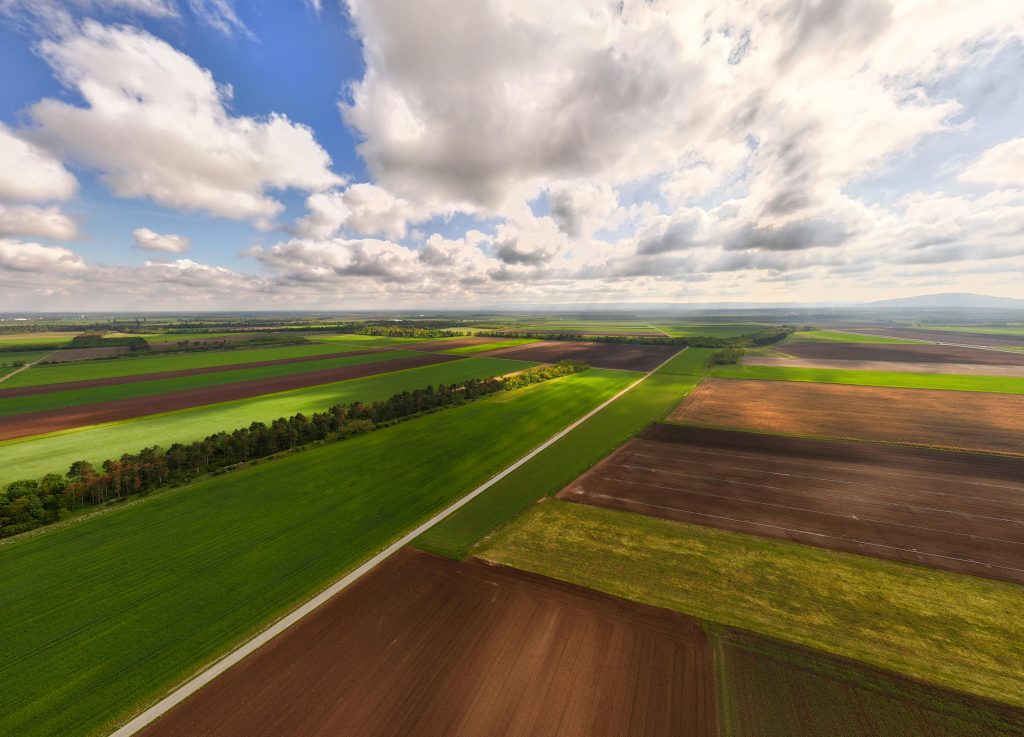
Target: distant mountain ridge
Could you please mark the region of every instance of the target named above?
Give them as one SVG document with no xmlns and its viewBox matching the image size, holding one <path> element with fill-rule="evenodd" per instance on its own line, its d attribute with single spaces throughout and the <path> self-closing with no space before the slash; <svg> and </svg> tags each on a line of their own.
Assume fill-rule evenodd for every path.
<svg viewBox="0 0 1024 737">
<path fill-rule="evenodd" d="M 882 300 L 867 303 L 867 307 L 884 309 L 897 308 L 929 308 L 933 309 L 954 308 L 1011 308 L 1024 308 L 1024 299 L 1019 299 L 964 293 L 941 293 L 910 297 Z"/>
</svg>

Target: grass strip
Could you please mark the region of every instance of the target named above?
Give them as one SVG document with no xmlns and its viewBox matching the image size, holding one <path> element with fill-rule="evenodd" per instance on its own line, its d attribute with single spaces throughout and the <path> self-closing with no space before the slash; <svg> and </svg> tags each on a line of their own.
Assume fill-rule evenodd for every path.
<svg viewBox="0 0 1024 737">
<path fill-rule="evenodd" d="M 745 366 L 714 369 L 710 374 L 719 378 L 840 384 L 898 388 L 927 389 L 1016 394 L 1024 394 L 1024 377 L 986 376 L 874 371 L 745 365 Z"/>
</svg>

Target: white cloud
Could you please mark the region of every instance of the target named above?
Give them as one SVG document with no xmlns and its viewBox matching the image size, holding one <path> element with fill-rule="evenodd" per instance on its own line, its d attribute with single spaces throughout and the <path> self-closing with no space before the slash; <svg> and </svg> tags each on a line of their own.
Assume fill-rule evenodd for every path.
<svg viewBox="0 0 1024 737">
<path fill-rule="evenodd" d="M 41 207 L 32 205 L 7 205 L 0 202 L 0 236 L 8 235 L 38 237 L 59 240 L 73 240 L 79 235 L 76 223 L 56 206 Z"/>
<path fill-rule="evenodd" d="M 407 233 L 409 222 L 422 219 L 429 213 L 413 208 L 407 201 L 395 197 L 383 188 L 368 183 L 350 185 L 347 189 L 313 194 L 307 198 L 306 205 L 310 213 L 296 223 L 296 230 L 302 236 L 321 239 L 328 238 L 335 235 L 343 228 L 361 236 L 382 236 L 394 239 L 404 238 Z"/>
<path fill-rule="evenodd" d="M 42 52 L 64 83 L 80 92 L 88 104 L 85 108 L 48 98 L 29 108 L 40 129 L 37 136 L 50 146 L 100 171 L 104 182 L 120 197 L 148 197 L 165 206 L 204 211 L 229 218 L 251 219 L 265 226 L 284 209 L 282 204 L 265 192 L 269 189 L 295 188 L 315 192 L 340 184 L 342 179 L 330 171 L 330 157 L 317 143 L 311 130 L 276 113 L 264 119 L 232 115 L 225 108 L 231 89 L 218 86 L 209 72 L 163 41 L 137 29 L 107 27 L 88 21 L 79 34 L 41 44 Z"/>
<path fill-rule="evenodd" d="M 60 161 L 0 123 L 0 200 L 17 201 L 36 201 L 63 200 L 72 196 L 77 188 L 76 180 Z"/>
<path fill-rule="evenodd" d="M 86 266 L 82 258 L 67 248 L 61 247 L 52 247 L 6 239 L 0 239 L 0 269 L 16 272 L 39 272 L 50 275 L 58 276 L 73 272 L 84 270 Z"/>
<path fill-rule="evenodd" d="M 189 4 L 194 14 L 209 25 L 227 36 L 231 36 L 238 33 L 248 36 L 252 34 L 237 14 L 233 4 L 230 0 L 189 0 Z"/>
<path fill-rule="evenodd" d="M 1024 137 L 1007 140 L 990 148 L 966 168 L 959 176 L 960 181 L 978 184 L 987 184 L 1008 187 L 1024 187 Z"/>
<path fill-rule="evenodd" d="M 145 227 L 136 229 L 132 232 L 135 248 L 146 250 L 157 251 L 179 254 L 185 253 L 190 248 L 190 240 L 183 236 L 172 234 L 159 234 Z"/>
</svg>

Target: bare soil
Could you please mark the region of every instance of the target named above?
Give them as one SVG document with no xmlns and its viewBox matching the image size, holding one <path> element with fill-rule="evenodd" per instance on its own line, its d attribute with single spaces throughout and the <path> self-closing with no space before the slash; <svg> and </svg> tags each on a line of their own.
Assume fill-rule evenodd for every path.
<svg viewBox="0 0 1024 737">
<path fill-rule="evenodd" d="M 1024 455 L 1024 395 L 918 389 L 890 388 L 801 382 L 707 379 L 670 415 L 672 421 L 775 433 L 902 443 L 1020 455 Z"/>
<path fill-rule="evenodd" d="M 568 359 L 581 361 L 598 368 L 640 371 L 650 371 L 679 351 L 681 346 L 567 341 L 552 341 L 523 345 L 483 352 L 476 355 L 491 356 L 547 363 L 553 363 Z"/>
<path fill-rule="evenodd" d="M 387 352 L 388 348 L 378 348 L 308 356 L 304 356 L 243 363 L 178 370 L 68 382 L 0 389 L 0 399 L 38 394 L 141 382 L 263 367 L 316 361 L 351 356 Z"/>
<path fill-rule="evenodd" d="M 777 347 L 779 351 L 796 357 L 808 359 L 868 361 L 912 363 L 938 363 L 1024 366 L 1024 353 L 979 349 L 966 347 L 919 344 L 809 343 L 792 343 Z"/>
<path fill-rule="evenodd" d="M 1024 365 L 996 365 L 965 363 L 896 362 L 797 358 L 780 358 L 750 355 L 743 358 L 744 365 L 809 368 L 829 370 L 852 370 L 941 374 L 991 376 L 1024 377 Z"/>
<path fill-rule="evenodd" d="M 558 494 L 560 498 L 681 521 L 939 568 L 1024 584 L 1024 459 L 853 442 L 809 439 L 661 424 L 649 428 Z"/>
<path fill-rule="evenodd" d="M 971 332 L 969 328 L 965 328 L 963 332 L 957 332 L 942 330 L 891 328 L 864 328 L 851 332 L 860 332 L 889 337 L 969 345 L 997 347 L 1006 346 L 1024 346 L 1024 336 L 1002 335 L 975 332 Z"/>
<path fill-rule="evenodd" d="M 3 423 L 0 427 L 0 441 L 166 412 L 358 378 L 388 372 L 462 359 L 461 355 L 425 354 L 423 355 L 267 378 L 168 393 L 23 414 L 3 418 Z"/>
<path fill-rule="evenodd" d="M 146 737 L 690 737 L 718 735 L 712 655 L 705 635 L 696 619 L 632 603 L 525 572 L 475 561 L 460 563 L 405 549 L 140 733 Z"/>
</svg>

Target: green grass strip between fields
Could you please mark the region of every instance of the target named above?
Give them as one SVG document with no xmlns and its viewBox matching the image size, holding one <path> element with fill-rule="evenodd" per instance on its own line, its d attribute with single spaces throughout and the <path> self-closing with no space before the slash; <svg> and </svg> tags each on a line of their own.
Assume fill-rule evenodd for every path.
<svg viewBox="0 0 1024 737">
<path fill-rule="evenodd" d="M 744 366 L 728 368 L 719 368 L 712 371 L 713 376 L 721 378 L 824 383 L 919 389 L 929 389 L 1016 394 L 1024 394 L 1024 377 L 985 376 L 872 371 L 766 366 Z"/>
<path fill-rule="evenodd" d="M 841 343 L 864 344 L 909 344 L 921 342 L 897 338 L 827 330 L 816 330 L 812 331 L 797 331 L 789 336 L 783 343 Z"/>
<path fill-rule="evenodd" d="M 673 522 L 581 504 L 551 500 L 537 506 L 485 544 L 479 554 L 484 558 L 627 598 L 845 656 L 923 680 L 1019 706 L 1024 705 L 1024 629 L 1020 625 L 1020 613 L 1024 608 L 1024 587 L 1006 583 L 772 539 Z"/>
</svg>

